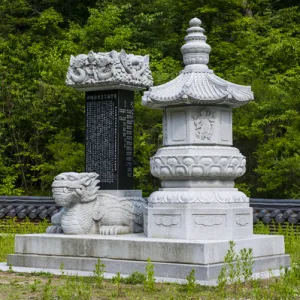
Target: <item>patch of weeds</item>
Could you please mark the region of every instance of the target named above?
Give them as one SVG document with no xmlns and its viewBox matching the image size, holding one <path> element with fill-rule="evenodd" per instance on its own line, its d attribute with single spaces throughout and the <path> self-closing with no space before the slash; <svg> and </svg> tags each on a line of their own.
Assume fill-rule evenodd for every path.
<svg viewBox="0 0 300 300">
<path fill-rule="evenodd" d="M 278 295 L 279 300 L 280 299 L 298 299 L 300 295 L 299 287 L 300 283 L 300 269 L 298 264 L 291 264 L 293 265 L 289 268 L 282 268 L 281 271 L 281 276 L 277 278 L 275 278 L 274 282 L 269 286 L 270 290 L 272 290 L 274 294 Z"/>
<path fill-rule="evenodd" d="M 39 272 L 34 271 L 34 272 L 29 273 L 34 276 L 38 276 L 42 277 L 51 278 L 53 277 L 53 273 L 52 275 L 50 272 L 38 271 Z"/>
<path fill-rule="evenodd" d="M 120 282 L 126 284 L 133 284 L 131 285 L 142 284 L 144 282 L 146 277 L 145 274 L 141 273 L 137 271 L 135 271 L 127 277 L 120 277 Z M 115 283 L 116 283 L 116 277 L 115 275 L 112 279 L 112 282 Z"/>
<path fill-rule="evenodd" d="M 29 285 L 31 292 L 36 292 L 38 284 L 41 284 L 41 281 L 36 279 L 35 279 L 33 283 Z"/>
<path fill-rule="evenodd" d="M 234 249 L 235 245 L 234 241 L 229 241 L 229 248 L 224 258 L 224 265 L 221 269 L 218 278 L 218 286 L 219 290 L 223 295 L 224 298 L 226 294 L 226 285 L 229 284 L 234 286 L 235 293 L 237 293 L 238 286 L 239 286 L 242 280 L 246 283 L 252 279 L 253 257 L 253 250 L 244 248 L 237 254 Z"/>
<path fill-rule="evenodd" d="M 261 221 L 255 224 L 254 227 L 254 233 L 257 234 L 270 234 L 283 235 L 285 240 L 285 252 L 291 255 L 292 260 L 295 262 L 300 262 L 300 253 L 299 249 L 300 245 L 300 229 L 298 226 L 294 226 L 294 225 L 287 222 L 283 226 L 282 224 L 278 224 L 273 220 L 271 225 L 267 225 L 265 224 Z M 270 227 L 274 228 L 273 229 L 273 232 L 271 232 Z"/>
<path fill-rule="evenodd" d="M 262 221 L 260 221 L 255 224 L 254 225 L 254 233 L 257 234 L 264 234 L 268 235 L 272 232 L 270 232 L 270 228 L 267 224 L 266 226 Z"/>
<path fill-rule="evenodd" d="M 189 296 L 196 291 L 197 284 L 196 283 L 195 271 L 193 268 L 192 270 L 186 278 L 186 284 L 180 285 L 179 284 L 178 290 L 181 292 L 186 292 Z"/>
<path fill-rule="evenodd" d="M 96 265 L 95 263 L 95 268 L 93 272 L 95 281 L 98 287 L 101 288 L 103 283 L 105 270 L 105 264 L 102 264 L 100 258 L 98 258 Z"/>
<path fill-rule="evenodd" d="M 245 249 L 247 248 L 244 248 L 240 250 L 239 255 L 239 259 L 241 264 L 241 268 L 242 276 L 245 282 L 247 282 L 251 280 L 252 279 L 253 271 L 253 263 L 254 265 L 253 256 L 253 249 L 251 248 Z"/>
<path fill-rule="evenodd" d="M 78 276 L 70 276 L 66 277 L 65 283 L 57 289 L 57 299 L 62 300 L 70 300 L 68 299 L 77 300 L 87 300 L 91 299 L 92 292 L 92 288 L 90 284 L 84 278 L 77 275 Z"/>
<path fill-rule="evenodd" d="M 52 295 L 53 289 L 51 283 L 52 283 L 52 279 L 50 277 L 44 287 L 42 296 L 42 300 L 51 300 L 53 299 Z"/>
<path fill-rule="evenodd" d="M 62 276 L 64 276 L 65 272 L 64 269 L 64 265 L 63 261 L 60 265 L 60 271 Z"/>
<path fill-rule="evenodd" d="M 197 285 L 196 282 L 195 271 L 193 268 L 192 271 L 190 273 L 186 278 L 187 283 L 186 284 L 187 292 L 190 293 L 194 292 L 195 289 Z"/>
<path fill-rule="evenodd" d="M 10 281 L 10 285 L 16 286 L 20 284 L 19 283 L 15 278 L 14 280 Z"/>
<path fill-rule="evenodd" d="M 112 293 L 112 297 L 117 297 L 117 298 L 121 296 L 122 292 L 121 294 L 121 284 L 123 277 L 122 279 L 121 275 L 119 271 L 112 279 L 112 282 L 116 284 L 117 290 Z"/>
<path fill-rule="evenodd" d="M 154 270 L 154 266 L 151 261 L 149 257 L 147 260 L 146 273 L 146 275 L 144 281 L 144 290 L 148 292 L 152 292 L 155 291 L 155 283 Z"/>
<path fill-rule="evenodd" d="M 9 264 L 9 268 L 7 272 L 9 273 L 13 273 L 13 269 L 12 264 Z"/>
</svg>

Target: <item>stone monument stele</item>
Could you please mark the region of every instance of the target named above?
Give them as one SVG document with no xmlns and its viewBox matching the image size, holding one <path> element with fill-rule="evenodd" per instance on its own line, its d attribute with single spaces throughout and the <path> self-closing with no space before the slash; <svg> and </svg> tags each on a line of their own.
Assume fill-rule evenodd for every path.
<svg viewBox="0 0 300 300">
<path fill-rule="evenodd" d="M 58 269 L 62 262 L 66 270 L 93 271 L 99 257 L 106 266 L 106 272 L 128 275 L 135 271 L 144 272 L 149 257 L 153 263 L 155 275 L 166 280 L 183 279 L 194 269 L 196 280 L 203 284 L 214 284 L 224 263 L 224 258 L 229 248 L 229 241 L 234 240 L 237 254 L 242 248 L 251 248 L 253 252 L 253 272 L 260 276 L 267 270 L 277 270 L 290 264 L 290 258 L 285 253 L 283 236 L 267 235 L 253 235 L 253 219 L 248 197 L 234 188 L 234 179 L 245 174 L 245 159 L 236 148 L 232 148 L 232 109 L 253 100 L 251 88 L 230 83 L 216 76 L 207 66 L 210 50 L 199 19 L 195 18 L 190 21 L 186 43 L 181 49 L 185 67 L 178 77 L 167 83 L 150 89 L 144 94 L 143 104 L 151 108 L 164 109 L 163 125 L 164 145 L 151 159 L 151 171 L 153 175 L 162 179 L 162 188 L 150 195 L 147 207 L 143 198 L 120 197 L 96 188 L 99 174 L 101 187 L 101 169 L 92 171 L 101 164 L 87 160 L 87 173 L 59 173 L 52 185 L 54 199 L 64 207 L 64 217 L 58 216 L 55 222 L 63 227 L 65 234 L 44 234 L 16 235 L 15 254 L 8 255 L 8 264 L 31 268 Z M 72 58 L 67 81 L 70 85 L 87 91 L 87 102 L 92 101 L 92 105 L 88 107 L 100 115 L 104 114 L 102 107 L 97 107 L 99 101 L 115 100 L 115 94 L 119 102 L 122 96 L 118 89 L 132 90 L 131 84 L 138 88 L 148 85 L 152 80 L 147 58 L 113 52 L 83 55 Z M 97 146 L 101 135 L 95 128 L 96 124 L 106 125 L 99 116 L 94 116 L 98 121 L 94 124 L 88 124 L 88 134 Z M 110 112 L 112 121 L 125 116 L 113 111 L 118 105 L 106 103 L 104 108 Z M 87 147 L 92 159 L 100 159 L 95 152 L 98 148 L 92 145 Z M 144 220 L 144 232 L 139 232 Z M 105 173 L 104 180 L 110 176 Z M 109 133 L 115 139 L 115 134 Z"/>
<path fill-rule="evenodd" d="M 100 190 L 132 190 L 133 186 L 133 130 L 134 108 L 134 90 L 141 90 L 152 86 L 153 82 L 152 76 L 149 67 L 149 56 L 144 56 L 128 54 L 123 49 L 120 53 L 114 51 L 94 53 L 92 50 L 87 54 L 80 54 L 75 57 L 71 56 L 69 69 L 67 75 L 66 84 L 78 90 L 85 91 L 86 107 L 86 135 L 85 142 L 86 164 L 85 171 L 99 173 L 100 186 Z"/>
</svg>

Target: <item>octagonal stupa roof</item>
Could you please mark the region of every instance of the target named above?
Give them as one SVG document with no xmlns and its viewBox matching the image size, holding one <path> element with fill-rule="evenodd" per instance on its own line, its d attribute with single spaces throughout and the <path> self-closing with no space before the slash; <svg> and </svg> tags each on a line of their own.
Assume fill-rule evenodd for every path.
<svg viewBox="0 0 300 300">
<path fill-rule="evenodd" d="M 194 18 L 189 22 L 190 28 L 186 29 L 188 34 L 185 38 L 186 43 L 181 48 L 185 67 L 176 78 L 162 85 L 151 87 L 144 95 L 142 99 L 142 104 L 149 107 L 156 108 L 162 108 L 175 105 L 226 105 L 232 107 L 237 107 L 247 103 L 254 99 L 253 94 L 251 90 L 251 86 L 243 86 L 229 82 L 217 76 L 208 68 L 207 64 L 209 60 L 209 55 L 211 48 L 206 42 L 207 37 L 203 34 L 204 30 L 201 26 L 201 22 L 198 18 Z"/>
</svg>

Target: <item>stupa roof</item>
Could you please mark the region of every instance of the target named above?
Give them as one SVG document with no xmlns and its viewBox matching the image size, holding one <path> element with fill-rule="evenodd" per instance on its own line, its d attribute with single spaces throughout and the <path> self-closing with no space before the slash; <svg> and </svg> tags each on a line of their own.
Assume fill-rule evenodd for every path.
<svg viewBox="0 0 300 300">
<path fill-rule="evenodd" d="M 206 42 L 206 37 L 204 34 L 204 29 L 200 27 L 201 23 L 199 19 L 195 18 L 189 21 L 190 28 L 187 31 L 188 35 L 185 38 L 186 43 L 181 48 L 185 67 L 177 77 L 169 82 L 158 86 L 151 87 L 149 91 L 145 92 L 142 101 L 143 105 L 155 108 L 161 108 L 174 105 L 191 104 L 197 105 L 224 104 L 233 107 L 238 107 L 254 99 L 250 86 L 244 86 L 235 84 L 227 81 L 217 76 L 207 66 L 209 59 L 209 55 L 211 48 Z"/>
</svg>

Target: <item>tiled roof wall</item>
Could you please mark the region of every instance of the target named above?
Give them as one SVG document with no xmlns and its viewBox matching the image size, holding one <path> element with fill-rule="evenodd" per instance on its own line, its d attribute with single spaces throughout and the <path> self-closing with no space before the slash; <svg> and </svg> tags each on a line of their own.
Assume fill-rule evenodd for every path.
<svg viewBox="0 0 300 300">
<path fill-rule="evenodd" d="M 254 223 L 261 221 L 266 224 L 270 224 L 275 222 L 276 224 L 280 224 L 288 222 L 288 223 L 298 225 L 300 226 L 300 200 L 288 199 L 250 199 L 250 206 L 253 207 L 253 219 Z"/>
<path fill-rule="evenodd" d="M 19 196 L 0 196 L 0 220 L 11 216 L 11 218 L 15 217 L 21 220 L 27 217 L 31 220 L 36 221 L 41 220 L 46 218 L 50 220 L 52 216 L 58 212 L 60 208 L 54 201 L 52 197 L 41 197 Z M 250 199 L 250 206 L 253 207 L 253 218 L 254 224 L 262 220 L 266 224 L 271 224 L 274 222 L 278 224 L 288 222 L 291 224 L 296 224 L 300 226 L 300 200 L 282 199 Z"/>
<path fill-rule="evenodd" d="M 19 196 L 0 196 L 0 219 L 4 219 L 8 217 L 15 217 L 21 220 L 27 217 L 31 220 L 38 221 L 43 219 L 47 219 L 50 221 L 51 217 L 58 212 L 60 208 L 54 201 L 52 197 L 41 197 Z"/>
</svg>

